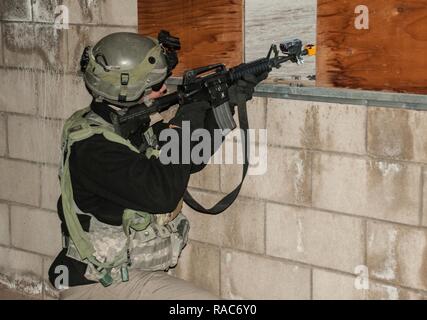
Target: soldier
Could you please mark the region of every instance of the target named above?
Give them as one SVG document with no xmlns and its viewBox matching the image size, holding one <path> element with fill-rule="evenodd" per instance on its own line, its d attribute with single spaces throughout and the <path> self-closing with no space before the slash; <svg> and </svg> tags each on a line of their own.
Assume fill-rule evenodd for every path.
<svg viewBox="0 0 427 320">
<path fill-rule="evenodd" d="M 132 33 L 115 33 L 101 39 L 95 46 L 86 48 L 81 61 L 85 84 L 93 99 L 90 107 L 78 111 L 65 122 L 62 143 L 63 154 L 60 171 L 61 195 L 58 201 L 58 213 L 62 223 L 63 248 L 49 269 L 49 280 L 55 286 L 60 285 L 61 270 L 66 270 L 68 276 L 65 283 L 71 288 L 61 292 L 62 299 L 215 299 L 216 297 L 182 280 L 170 276 L 166 271 L 177 264 L 178 258 L 187 241 L 189 222 L 181 212 L 183 196 L 191 174 L 202 170 L 205 164 L 184 163 L 164 165 L 158 158 L 163 143 L 157 139 L 162 130 L 174 129 L 182 140 L 182 121 L 189 121 L 191 131 L 203 128 L 212 133 L 218 127 L 208 102 L 197 99 L 193 103 L 180 106 L 176 115 L 169 123 L 152 121 L 149 125 L 135 122 L 129 124 L 131 134 L 125 137 L 117 133 L 112 123 L 112 115 L 123 112 L 142 102 L 147 104 L 166 93 L 165 81 L 171 74 L 178 61 L 175 53 L 166 49 L 159 40 Z M 256 84 L 264 78 L 251 81 L 244 81 L 230 88 L 230 98 L 250 100 Z M 230 106 L 235 106 L 238 101 L 231 101 Z"/>
</svg>

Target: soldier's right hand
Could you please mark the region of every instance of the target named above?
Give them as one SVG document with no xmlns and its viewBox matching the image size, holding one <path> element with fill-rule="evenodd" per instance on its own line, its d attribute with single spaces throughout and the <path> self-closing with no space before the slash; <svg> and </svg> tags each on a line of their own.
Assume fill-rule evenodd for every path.
<svg viewBox="0 0 427 320">
<path fill-rule="evenodd" d="M 178 110 L 175 116 L 168 124 L 178 127 L 183 127 L 182 121 L 188 121 L 190 125 L 190 130 L 193 131 L 200 128 L 204 128 L 205 122 L 206 113 L 211 107 L 209 103 L 205 101 L 198 101 L 187 104 L 181 105 Z"/>
</svg>

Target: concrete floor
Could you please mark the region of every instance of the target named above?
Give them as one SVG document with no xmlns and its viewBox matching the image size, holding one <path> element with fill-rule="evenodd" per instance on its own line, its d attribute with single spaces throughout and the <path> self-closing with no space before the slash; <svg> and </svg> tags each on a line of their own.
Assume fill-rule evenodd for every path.
<svg viewBox="0 0 427 320">
<path fill-rule="evenodd" d="M 8 288 L 0 287 L 0 300 L 33 300 L 31 297 L 24 295 L 16 291 L 7 289 Z"/>
</svg>

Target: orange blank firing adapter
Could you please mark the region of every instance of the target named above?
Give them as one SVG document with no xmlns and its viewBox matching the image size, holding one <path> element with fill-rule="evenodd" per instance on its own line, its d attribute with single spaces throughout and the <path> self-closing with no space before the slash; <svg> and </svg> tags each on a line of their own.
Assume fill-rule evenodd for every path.
<svg viewBox="0 0 427 320">
<path fill-rule="evenodd" d="M 305 50 L 307 50 L 307 55 L 310 56 L 315 56 L 317 51 L 316 45 L 310 44 L 309 44 L 305 46 Z"/>
</svg>

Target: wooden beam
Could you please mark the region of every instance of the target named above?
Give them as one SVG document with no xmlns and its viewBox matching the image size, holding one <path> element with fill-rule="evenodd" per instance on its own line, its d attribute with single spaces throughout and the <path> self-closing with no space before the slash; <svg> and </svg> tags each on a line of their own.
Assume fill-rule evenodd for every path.
<svg viewBox="0 0 427 320">
<path fill-rule="evenodd" d="M 356 29 L 355 24 L 356 15 L 355 8 L 361 4 L 360 0 L 318 0 L 318 30 L 317 85 L 329 87 L 341 87 L 427 94 L 427 0 L 370 0 L 363 3 L 369 8 L 369 29 Z"/>
<path fill-rule="evenodd" d="M 180 62 L 174 75 L 182 75 L 182 71 L 214 63 L 224 63 L 229 66 L 237 65 L 243 61 L 243 0 L 159 0 L 155 1 L 149 0 L 138 0 L 139 33 L 146 35 L 156 36 L 162 28 L 181 38 L 182 49 L 179 54 Z"/>
</svg>

